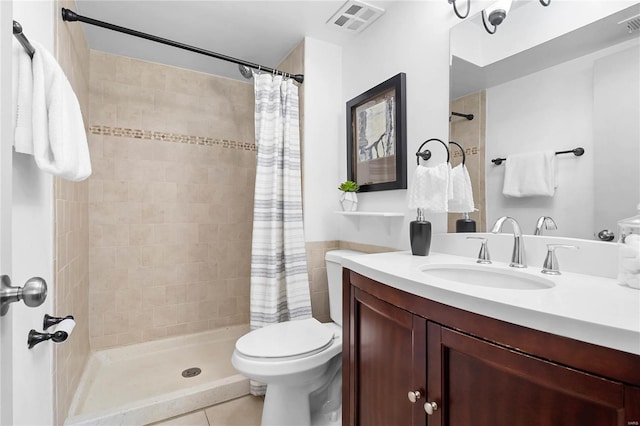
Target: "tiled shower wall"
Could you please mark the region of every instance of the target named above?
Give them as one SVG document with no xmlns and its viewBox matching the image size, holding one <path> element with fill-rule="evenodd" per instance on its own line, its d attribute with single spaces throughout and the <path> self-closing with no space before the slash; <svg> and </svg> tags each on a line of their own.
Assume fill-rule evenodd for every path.
<svg viewBox="0 0 640 426">
<path fill-rule="evenodd" d="M 94 172 L 89 184 L 90 276 L 90 331 L 92 348 L 97 349 L 248 322 L 250 256 L 255 159 L 252 84 L 157 64 L 91 51 L 91 72 L 90 143 Z"/>
<path fill-rule="evenodd" d="M 449 102 L 452 111 L 468 114 L 474 114 L 474 120 L 468 120 L 463 117 L 452 117 L 450 124 L 450 140 L 457 142 L 465 149 L 466 160 L 465 164 L 468 170 L 472 186 L 475 206 L 479 211 L 473 213 L 469 216 L 476 221 L 477 232 L 484 232 L 486 228 L 485 177 L 485 144 L 486 122 L 486 92 L 480 91 Z M 459 149 L 454 145 L 450 145 L 452 166 L 458 165 L 462 160 L 462 155 Z M 450 213 L 448 217 L 448 232 L 455 232 L 455 222 L 463 216 L 458 213 Z"/>
<path fill-rule="evenodd" d="M 74 315 L 77 324 L 72 335 L 64 344 L 54 345 L 55 414 L 56 424 L 62 425 L 67 415 L 71 402 L 90 352 L 88 312 L 89 294 L 89 238 L 88 215 L 88 182 L 71 182 L 55 177 L 54 184 L 55 208 L 54 212 L 55 230 L 55 250 L 54 267 L 55 275 L 53 288 L 55 305 L 53 315 L 59 316 Z M 57 59 L 72 85 L 80 104 L 85 124 L 88 124 L 89 96 L 89 49 L 81 26 L 74 23 L 66 23 L 56 20 L 57 46 Z M 75 1 L 71 0 L 57 1 L 57 10 L 64 7 L 75 10 Z"/>
<path fill-rule="evenodd" d="M 251 84 L 157 64 L 91 51 L 90 142 L 94 172 L 89 185 L 90 261 L 90 329 L 92 350 L 248 322 L 249 316 L 249 277 L 255 159 L 253 112 L 253 88 Z M 324 254 L 345 244 L 337 241 L 306 242 L 313 315 L 321 321 L 329 321 L 328 289 Z M 304 43 L 300 43 L 277 68 L 294 73 L 304 73 Z M 380 247 L 350 247 L 375 253 Z M 300 90 L 300 101 L 303 106 L 304 86 Z"/>
</svg>

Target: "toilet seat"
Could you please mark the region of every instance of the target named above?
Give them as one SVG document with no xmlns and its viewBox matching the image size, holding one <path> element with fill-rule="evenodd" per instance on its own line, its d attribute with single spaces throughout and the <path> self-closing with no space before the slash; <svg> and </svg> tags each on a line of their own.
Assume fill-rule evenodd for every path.
<svg viewBox="0 0 640 426">
<path fill-rule="evenodd" d="M 291 321 L 270 325 L 253 331 L 238 339 L 235 346 L 236 351 L 243 356 L 251 358 L 258 358 L 264 361 L 288 360 L 307 357 L 323 351 L 333 343 L 334 335 L 332 330 L 313 318 Z"/>
</svg>

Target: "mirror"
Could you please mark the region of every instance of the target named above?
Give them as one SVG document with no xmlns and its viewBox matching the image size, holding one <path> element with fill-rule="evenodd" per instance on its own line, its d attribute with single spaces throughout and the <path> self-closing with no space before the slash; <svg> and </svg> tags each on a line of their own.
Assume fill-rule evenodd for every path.
<svg viewBox="0 0 640 426">
<path fill-rule="evenodd" d="M 505 20 L 494 35 L 487 34 L 478 15 L 463 21 L 450 30 L 451 78 L 450 95 L 452 112 L 475 114 L 473 121 L 456 115 L 451 117 L 451 139 L 464 145 L 466 151 L 476 150 L 484 173 L 472 174 L 476 206 L 482 210 L 480 217 L 488 228 L 501 216 L 507 215 L 516 218 L 526 234 L 533 234 L 538 216 L 552 216 L 558 229 L 545 231 L 546 235 L 593 239 L 600 230 L 608 229 L 616 233 L 617 220 L 635 215 L 640 197 L 640 30 L 631 30 L 640 27 L 640 2 L 621 1 L 573 2 L 552 1 L 550 7 L 542 7 L 538 1 L 515 1 Z M 578 147 L 584 148 L 584 155 L 557 154 L 557 187 L 553 197 L 508 198 L 502 194 L 505 164 L 495 165 L 490 160 L 518 153 L 573 150 Z"/>
</svg>

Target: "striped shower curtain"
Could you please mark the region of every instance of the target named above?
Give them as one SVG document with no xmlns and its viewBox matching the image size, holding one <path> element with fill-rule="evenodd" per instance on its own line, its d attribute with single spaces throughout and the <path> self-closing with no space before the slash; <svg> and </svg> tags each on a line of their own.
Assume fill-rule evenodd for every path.
<svg viewBox="0 0 640 426">
<path fill-rule="evenodd" d="M 257 164 L 254 203 L 251 267 L 250 316 L 251 330 L 275 323 L 311 317 L 311 308 L 303 228 L 300 157 L 298 90 L 292 80 L 285 80 L 280 76 L 254 73 L 255 109 L 255 130 L 257 150 Z M 251 381 L 251 394 L 260 395 L 265 394 L 266 386 Z"/>
<path fill-rule="evenodd" d="M 257 151 L 257 166 L 255 188 L 251 267 L 251 285 L 250 320 L 252 329 L 279 322 L 311 317 L 311 308 L 303 228 L 300 157 L 298 89 L 292 80 L 269 74 L 254 74 L 255 106 L 255 128 Z"/>
</svg>

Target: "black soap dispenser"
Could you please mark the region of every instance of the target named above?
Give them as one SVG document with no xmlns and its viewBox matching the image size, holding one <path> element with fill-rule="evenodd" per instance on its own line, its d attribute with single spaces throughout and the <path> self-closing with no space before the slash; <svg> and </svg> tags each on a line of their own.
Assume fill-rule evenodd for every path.
<svg viewBox="0 0 640 426">
<path fill-rule="evenodd" d="M 463 213 L 463 218 L 456 220 L 456 233 L 461 233 L 476 232 L 476 222 L 472 219 L 470 219 L 468 212 Z"/>
<path fill-rule="evenodd" d="M 410 222 L 410 240 L 412 255 L 425 256 L 429 254 L 431 239 L 431 222 L 425 220 L 423 209 L 419 208 L 417 210 L 417 220 Z"/>
</svg>

